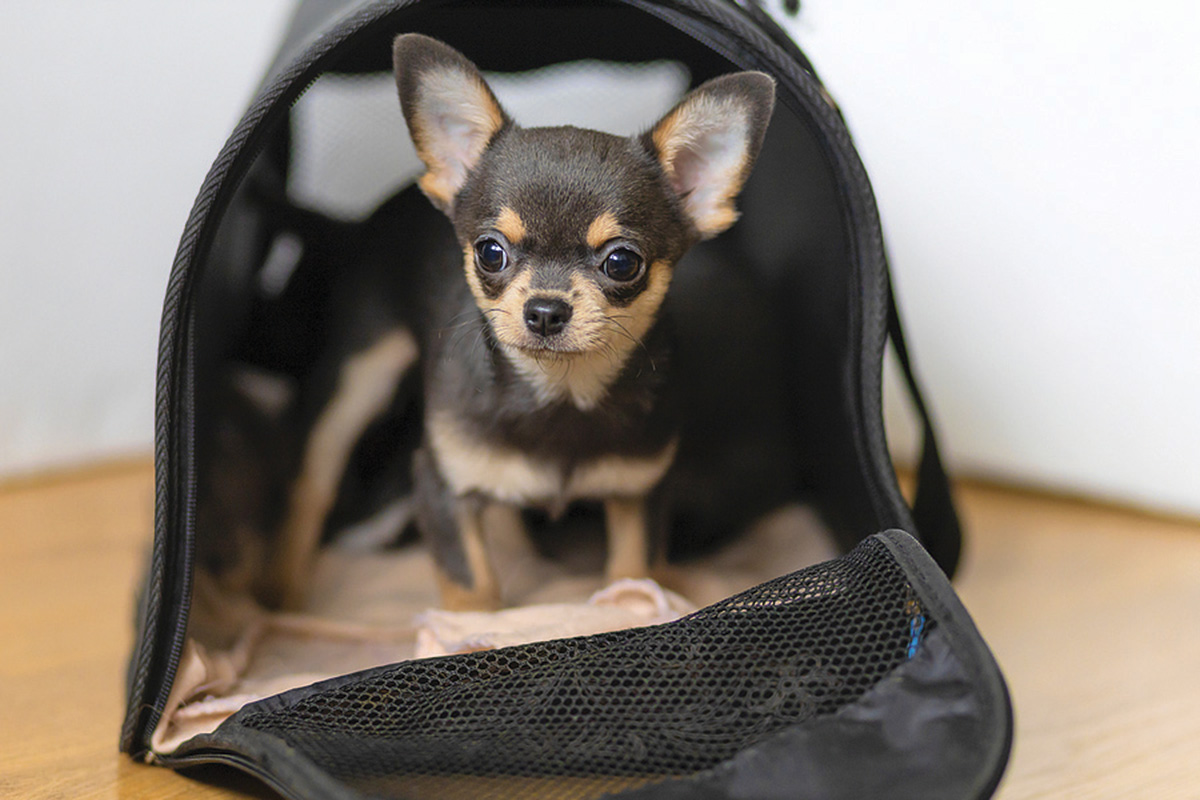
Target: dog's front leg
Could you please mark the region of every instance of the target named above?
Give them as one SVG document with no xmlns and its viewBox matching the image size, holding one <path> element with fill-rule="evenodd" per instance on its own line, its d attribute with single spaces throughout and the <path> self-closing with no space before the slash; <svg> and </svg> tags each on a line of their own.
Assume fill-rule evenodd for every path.
<svg viewBox="0 0 1200 800">
<path fill-rule="evenodd" d="M 420 448 L 415 455 L 413 473 L 417 506 L 417 524 L 432 553 L 443 608 L 454 610 L 490 610 L 500 607 L 499 585 L 486 546 L 483 516 L 489 501 L 479 494 L 456 496 L 440 474 L 434 459 L 427 448 Z"/>
<path fill-rule="evenodd" d="M 606 577 L 609 582 L 629 578 L 647 578 L 650 572 L 651 548 L 647 503 L 645 497 L 613 497 L 604 502 L 608 547 Z"/>
</svg>

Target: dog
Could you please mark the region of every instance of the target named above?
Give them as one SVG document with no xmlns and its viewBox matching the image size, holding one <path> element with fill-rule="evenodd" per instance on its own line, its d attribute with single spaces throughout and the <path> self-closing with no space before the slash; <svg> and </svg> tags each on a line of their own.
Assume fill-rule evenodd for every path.
<svg viewBox="0 0 1200 800">
<path fill-rule="evenodd" d="M 759 152 L 774 105 L 774 81 L 764 73 L 742 72 L 713 79 L 696 88 L 641 136 L 625 137 L 572 127 L 522 128 L 505 112 L 474 63 L 448 45 L 420 34 L 403 34 L 394 41 L 393 60 L 401 109 L 425 172 L 416 182 L 427 203 L 408 192 L 397 197 L 380 219 L 367 259 L 388 289 L 351 292 L 360 304 L 346 313 L 361 330 L 328 363 L 338 365 L 329 398 L 315 404 L 308 441 L 273 563 L 273 597 L 284 607 L 300 603 L 301 581 L 353 446 L 354 433 L 385 408 L 403 375 L 420 370 L 421 437 L 410 465 L 417 527 L 431 549 L 444 608 L 491 609 L 501 605 L 499 583 L 487 553 L 485 518 L 535 507 L 557 517 L 574 501 L 596 501 L 603 506 L 608 544 L 607 579 L 646 577 L 664 554 L 665 512 L 658 492 L 680 449 L 681 407 L 688 402 L 671 380 L 672 324 L 663 309 L 676 263 L 694 244 L 726 231 L 738 219 L 734 202 Z"/>
</svg>

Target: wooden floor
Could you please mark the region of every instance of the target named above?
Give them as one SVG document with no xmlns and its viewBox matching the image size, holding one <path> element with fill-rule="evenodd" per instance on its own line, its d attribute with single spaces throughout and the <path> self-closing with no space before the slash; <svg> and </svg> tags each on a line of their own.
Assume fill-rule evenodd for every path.
<svg viewBox="0 0 1200 800">
<path fill-rule="evenodd" d="M 1134 513 L 985 486 L 966 485 L 959 492 L 971 538 L 957 588 L 1005 672 L 1016 704 L 1017 732 L 1014 754 L 998 797 L 1007 800 L 1030 798 L 1154 798 L 1200 798 L 1200 524 L 1151 518 Z M 234 798 L 274 796 L 248 780 L 208 772 L 203 782 L 132 762 L 116 752 L 123 707 L 123 672 L 131 638 L 131 600 L 150 536 L 152 495 L 151 465 L 142 463 L 0 487 L 0 798 Z"/>
</svg>

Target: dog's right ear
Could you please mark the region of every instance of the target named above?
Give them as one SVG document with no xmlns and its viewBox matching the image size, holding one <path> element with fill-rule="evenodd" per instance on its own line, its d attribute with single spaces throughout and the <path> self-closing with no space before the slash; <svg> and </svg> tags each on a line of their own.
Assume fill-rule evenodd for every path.
<svg viewBox="0 0 1200 800">
<path fill-rule="evenodd" d="M 437 208 L 448 214 L 452 212 L 455 197 L 466 181 L 468 174 L 497 133 L 512 124 L 474 64 L 458 51 L 435 39 L 419 34 L 402 34 L 395 40 L 393 50 L 394 69 L 401 107 L 417 152 L 428 170 L 417 183 Z"/>
</svg>

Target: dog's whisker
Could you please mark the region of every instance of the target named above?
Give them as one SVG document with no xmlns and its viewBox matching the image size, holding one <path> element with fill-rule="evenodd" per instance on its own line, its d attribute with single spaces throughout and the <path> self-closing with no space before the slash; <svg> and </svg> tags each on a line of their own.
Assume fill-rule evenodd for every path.
<svg viewBox="0 0 1200 800">
<path fill-rule="evenodd" d="M 490 314 L 495 313 L 509 314 L 508 310 L 496 307 L 487 309 L 476 309 L 456 315 L 450 319 L 455 320 L 469 317 L 462 321 L 447 325 L 439 331 L 439 335 L 450 333 L 451 337 L 447 347 L 453 348 L 462 342 L 465 336 L 472 331 L 483 332 L 483 320 L 476 316 L 477 312 L 485 317 Z M 477 346 L 479 341 L 475 341 L 472 346 Z"/>
<path fill-rule="evenodd" d="M 630 332 L 624 325 L 619 322 L 615 316 L 605 316 L 604 321 L 616 327 L 621 334 L 648 353 L 644 343 Z"/>
<path fill-rule="evenodd" d="M 469 322 L 457 326 L 453 329 L 453 333 L 448 344 L 448 348 L 453 348 L 463 341 L 466 336 L 473 332 L 479 333 L 482 329 L 481 326 L 473 325 Z"/>
</svg>

